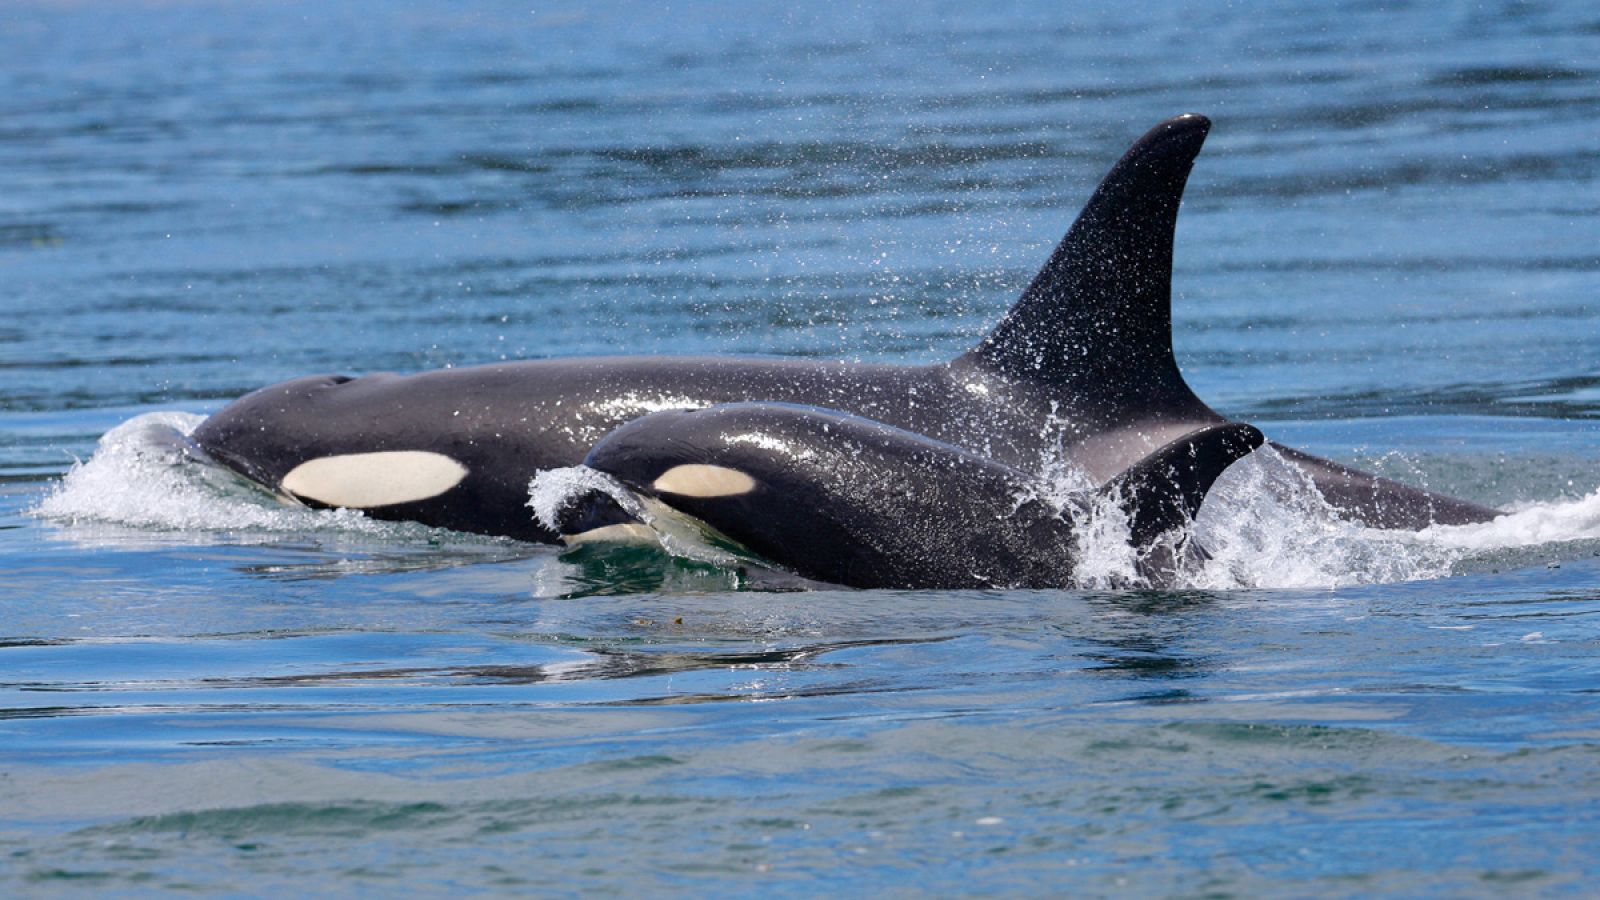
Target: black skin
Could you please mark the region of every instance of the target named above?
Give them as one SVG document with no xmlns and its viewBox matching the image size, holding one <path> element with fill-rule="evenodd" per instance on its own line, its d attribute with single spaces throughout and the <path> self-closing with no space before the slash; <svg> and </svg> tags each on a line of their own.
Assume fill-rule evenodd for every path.
<svg viewBox="0 0 1600 900">
<path fill-rule="evenodd" d="M 807 579 L 859 588 L 943 589 L 1068 587 L 1073 584 L 1080 518 L 1090 511 L 1051 496 L 1051 486 L 1023 471 L 928 437 L 832 410 L 783 404 L 741 403 L 699 410 L 658 412 L 621 426 L 596 445 L 583 464 L 706 524 L 765 559 Z M 1230 464 L 1261 445 L 1262 435 L 1249 425 L 1229 424 L 1197 430 L 1155 451 L 1101 487 L 1129 516 L 1131 542 L 1144 556 L 1143 576 L 1152 585 L 1166 584 L 1176 570 L 1167 536 L 1194 517 L 1213 482 Z M 725 468 L 749 477 L 750 490 L 714 496 L 675 493 L 657 479 L 684 464 Z M 577 498 L 561 511 L 559 528 L 568 536 L 632 519 L 607 495 L 598 491 Z"/>
<path fill-rule="evenodd" d="M 370 508 L 369 515 L 546 543 L 557 537 L 535 522 L 526 507 L 528 481 L 540 470 L 576 465 L 601 438 L 626 422 L 657 410 L 699 408 L 741 401 L 770 401 L 832 408 L 927 436 L 1030 473 L 1063 458 L 1103 483 L 1160 447 L 1196 429 L 1228 422 L 1194 395 L 1179 372 L 1171 347 L 1170 283 L 1173 230 L 1186 179 L 1211 124 L 1202 116 L 1186 115 L 1163 122 L 1141 138 L 1109 172 L 1050 259 L 1009 312 L 976 348 L 953 361 L 927 366 L 879 365 L 787 359 L 632 357 L 527 361 L 404 375 L 312 376 L 257 390 L 218 412 L 199 426 L 193 438 L 211 457 L 275 491 L 294 466 L 319 456 L 419 449 L 449 455 L 470 471 L 456 487 L 429 500 Z M 1344 467 L 1289 448 L 1279 448 L 1313 478 L 1334 507 L 1373 526 L 1416 530 L 1434 523 L 1458 524 L 1491 520 L 1499 511 Z"/>
</svg>

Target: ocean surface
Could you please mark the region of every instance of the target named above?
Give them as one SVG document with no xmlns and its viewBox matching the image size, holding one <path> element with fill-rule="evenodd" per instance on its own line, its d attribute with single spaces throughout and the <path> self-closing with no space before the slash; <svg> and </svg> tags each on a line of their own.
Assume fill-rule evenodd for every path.
<svg viewBox="0 0 1600 900">
<path fill-rule="evenodd" d="M 495 3 L 9 0 L 0 12 L 0 893 L 584 894 L 1592 895 L 1600 861 L 1600 7 L 1558 2 L 1089 4 Z M 737 353 L 936 363 L 976 342 L 1028 282 L 1107 167 L 1151 124 L 1183 111 L 1215 120 L 1180 216 L 1174 287 L 1176 353 L 1199 396 L 1282 442 L 1511 511 L 1491 525 L 1396 535 L 1317 517 L 1264 453 L 1240 465 L 1200 517 L 1219 562 L 1178 589 L 972 592 L 753 591 L 726 568 L 646 553 L 580 553 L 277 506 L 181 464 L 157 441 L 260 385 L 309 373 L 399 371 L 594 353 Z"/>
</svg>

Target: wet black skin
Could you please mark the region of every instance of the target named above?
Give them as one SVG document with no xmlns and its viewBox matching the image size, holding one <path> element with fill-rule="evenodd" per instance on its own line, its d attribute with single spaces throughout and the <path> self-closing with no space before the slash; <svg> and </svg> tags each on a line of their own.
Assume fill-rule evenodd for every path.
<svg viewBox="0 0 1600 900">
<path fill-rule="evenodd" d="M 193 437 L 209 455 L 273 490 L 300 463 L 323 456 L 395 450 L 426 450 L 451 456 L 470 470 L 463 482 L 438 498 L 367 509 L 374 516 L 540 542 L 556 537 L 535 523 L 526 506 L 528 481 L 540 470 L 577 464 L 599 440 L 622 424 L 652 412 L 754 400 L 804 404 L 840 410 L 943 441 L 1028 473 L 1059 457 L 1080 466 L 1099 482 L 1110 479 L 1154 450 L 1198 428 L 1228 421 L 1200 401 L 1184 382 L 1171 350 L 1170 286 L 1173 232 L 1184 185 L 1211 123 L 1197 115 L 1168 119 L 1141 138 L 1109 172 L 1049 261 L 993 331 L 971 353 L 928 367 L 782 359 L 631 357 L 529 361 L 401 375 L 313 376 L 261 389 L 222 409 L 202 424 Z M 1280 447 L 1308 473 L 1337 508 L 1374 526 L 1415 529 L 1431 524 L 1488 521 L 1497 510 L 1404 485 Z"/>
<path fill-rule="evenodd" d="M 601 440 L 583 464 L 706 524 L 770 562 L 808 579 L 859 588 L 1047 588 L 1072 586 L 1079 549 L 1079 520 L 1092 513 L 1086 497 L 1054 496 L 1052 487 L 1019 469 L 921 435 L 832 410 L 782 404 L 742 403 L 691 411 L 666 411 L 629 422 Z M 1249 425 L 1229 424 L 1193 431 L 1132 465 L 1099 489 L 1129 516 L 1131 544 L 1143 554 L 1141 572 L 1150 583 L 1163 585 L 1174 573 L 1175 547 L 1162 539 L 1194 517 L 1214 481 L 1229 465 L 1262 444 L 1262 435 Z M 608 494 L 598 491 L 574 498 L 559 514 L 558 528 L 568 536 L 632 519 Z M 662 476 L 683 465 L 712 466 L 746 475 L 750 489 L 710 495 L 674 489 Z"/>
</svg>

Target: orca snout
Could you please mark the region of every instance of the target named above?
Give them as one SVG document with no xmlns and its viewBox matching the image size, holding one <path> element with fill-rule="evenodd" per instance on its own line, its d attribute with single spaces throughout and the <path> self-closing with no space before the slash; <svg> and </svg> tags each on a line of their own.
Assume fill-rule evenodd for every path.
<svg viewBox="0 0 1600 900">
<path fill-rule="evenodd" d="M 592 488 L 565 499 L 555 514 L 555 529 L 568 546 L 593 541 L 616 540 L 630 540 L 647 532 L 647 526 L 635 515 L 624 509 L 613 496 L 598 488 Z"/>
<path fill-rule="evenodd" d="M 557 530 L 563 535 L 577 535 L 607 526 L 637 522 L 637 518 L 623 509 L 613 497 L 601 490 L 591 489 L 575 495 L 564 502 L 557 512 L 556 519 Z"/>
</svg>

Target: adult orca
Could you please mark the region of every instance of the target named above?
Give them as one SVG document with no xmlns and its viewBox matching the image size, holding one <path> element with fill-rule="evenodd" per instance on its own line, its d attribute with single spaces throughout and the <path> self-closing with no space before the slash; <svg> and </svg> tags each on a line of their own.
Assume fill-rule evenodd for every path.
<svg viewBox="0 0 1600 900">
<path fill-rule="evenodd" d="M 359 508 L 378 518 L 411 520 L 458 530 L 549 542 L 557 536 L 534 521 L 525 506 L 529 481 L 538 471 L 577 464 L 597 441 L 624 423 L 652 412 L 754 400 L 805 404 L 844 411 L 969 450 L 1027 473 L 1064 463 L 1080 467 L 1096 482 L 1105 482 L 1173 439 L 1227 421 L 1198 398 L 1183 380 L 1171 349 L 1170 287 L 1174 227 L 1186 179 L 1211 125 L 1203 115 L 1181 115 L 1159 124 L 1138 140 L 1106 175 L 1064 238 L 1009 312 L 976 347 L 956 359 L 928 366 L 752 358 L 658 357 L 550 359 L 399 375 L 311 376 L 255 391 L 209 417 L 192 436 L 204 453 L 273 491 L 310 505 Z M 1310 475 L 1333 506 L 1376 527 L 1418 529 L 1434 522 L 1461 523 L 1491 520 L 1498 511 L 1361 472 L 1287 448 L 1279 448 Z"/>
<path fill-rule="evenodd" d="M 1144 581 L 1161 586 L 1175 574 L 1187 540 L 1178 529 L 1194 518 L 1208 489 L 1227 466 L 1263 444 L 1261 432 L 1245 424 L 1212 425 L 1186 434 L 1139 460 L 1088 496 L 1064 497 L 1038 477 L 967 450 L 848 413 L 789 404 L 747 403 L 654 413 L 625 424 L 601 440 L 584 459 L 584 466 L 613 478 L 630 493 L 619 497 L 598 485 L 574 494 L 545 515 L 569 543 L 624 534 L 652 517 L 638 498 L 649 498 L 698 520 L 741 547 L 806 579 L 860 588 L 1070 588 L 1083 541 L 1078 531 L 1085 520 L 1120 506 Z"/>
</svg>

